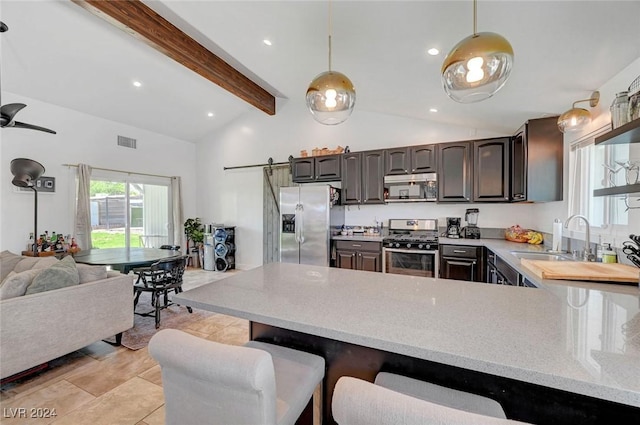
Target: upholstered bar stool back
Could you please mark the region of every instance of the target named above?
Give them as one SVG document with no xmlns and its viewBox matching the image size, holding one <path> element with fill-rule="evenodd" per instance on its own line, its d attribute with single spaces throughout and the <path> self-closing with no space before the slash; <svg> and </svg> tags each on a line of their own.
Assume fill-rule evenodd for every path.
<svg viewBox="0 0 640 425">
<path fill-rule="evenodd" d="M 395 374 L 384 372 L 380 372 L 376 377 L 375 384 L 404 394 L 445 406 L 469 412 L 500 418 L 506 418 L 504 411 L 498 402 L 490 398 L 441 386 L 427 382 Z"/>
<path fill-rule="evenodd" d="M 259 348 L 227 345 L 202 339 L 178 330 L 166 329 L 156 333 L 149 343 L 149 353 L 160 363 L 165 401 L 166 425 L 212 424 L 293 425 L 310 400 L 316 387 L 324 378 L 324 361 L 321 357 L 281 347 L 273 349 L 274 355 L 263 348 L 276 347 L 269 344 L 255 343 Z"/>
<path fill-rule="evenodd" d="M 416 398 L 363 380 L 349 377 L 341 377 L 338 381 L 334 390 L 332 402 L 332 409 L 333 417 L 339 425 L 487 425 L 509 425 L 524 424 L 520 422 L 467 412 Z"/>
</svg>

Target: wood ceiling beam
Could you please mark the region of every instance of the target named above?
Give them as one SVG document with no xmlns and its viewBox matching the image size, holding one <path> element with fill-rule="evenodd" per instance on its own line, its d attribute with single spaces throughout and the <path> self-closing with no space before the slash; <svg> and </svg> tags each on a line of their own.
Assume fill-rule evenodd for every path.
<svg viewBox="0 0 640 425">
<path fill-rule="evenodd" d="M 275 115 L 275 97 L 216 55 L 208 50 L 168 21 L 138 0 L 118 1 L 92 0 L 71 0 L 76 4 L 147 44 L 186 67 L 252 105 L 270 115 Z"/>
</svg>

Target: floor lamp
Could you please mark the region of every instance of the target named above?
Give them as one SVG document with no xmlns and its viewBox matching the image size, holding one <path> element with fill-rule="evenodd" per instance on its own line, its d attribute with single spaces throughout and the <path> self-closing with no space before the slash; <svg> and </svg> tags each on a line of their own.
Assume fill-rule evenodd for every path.
<svg viewBox="0 0 640 425">
<path fill-rule="evenodd" d="M 30 159 L 22 158 L 18 158 L 11 161 L 11 171 L 14 176 L 12 184 L 19 187 L 31 188 L 34 193 L 34 242 L 32 248 L 34 256 L 37 256 L 37 242 L 38 238 L 37 227 L 38 205 L 38 196 L 36 188 L 34 186 L 34 182 L 45 172 L 45 168 L 38 162 Z"/>
</svg>

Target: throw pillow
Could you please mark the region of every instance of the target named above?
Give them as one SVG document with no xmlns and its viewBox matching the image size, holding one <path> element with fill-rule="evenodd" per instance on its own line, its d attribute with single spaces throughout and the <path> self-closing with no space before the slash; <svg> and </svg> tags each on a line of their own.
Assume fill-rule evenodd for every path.
<svg viewBox="0 0 640 425">
<path fill-rule="evenodd" d="M 28 270 L 34 269 L 38 269 L 47 268 L 55 264 L 59 261 L 56 257 L 52 256 L 42 257 L 28 257 L 20 257 L 23 259 L 15 266 L 14 271 L 18 273 Z"/>
<path fill-rule="evenodd" d="M 27 289 L 25 295 L 63 288 L 68 286 L 77 285 L 79 282 L 79 276 L 75 261 L 72 256 L 68 256 L 50 267 L 43 270 L 35 277 Z"/>
<path fill-rule="evenodd" d="M 0 281 L 4 281 L 4 280 L 9 274 L 24 257 L 10 252 L 6 250 L 0 253 Z"/>
<path fill-rule="evenodd" d="M 77 268 L 79 277 L 79 284 L 91 282 L 98 280 L 107 279 L 107 271 L 105 266 L 92 266 L 84 264 L 77 264 Z"/>
<path fill-rule="evenodd" d="M 3 300 L 18 297 L 25 295 L 26 290 L 33 280 L 43 270 L 39 269 L 29 270 L 19 273 L 11 271 L 0 287 L 0 300 Z"/>
</svg>

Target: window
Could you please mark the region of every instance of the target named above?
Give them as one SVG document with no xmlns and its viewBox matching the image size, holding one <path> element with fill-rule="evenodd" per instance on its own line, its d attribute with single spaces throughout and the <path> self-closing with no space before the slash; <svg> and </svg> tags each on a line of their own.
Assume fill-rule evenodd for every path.
<svg viewBox="0 0 640 425">
<path fill-rule="evenodd" d="M 571 144 L 569 171 L 569 215 L 580 214 L 587 217 L 592 227 L 604 229 L 609 229 L 609 233 L 619 231 L 626 232 L 629 218 L 628 206 L 633 207 L 634 198 L 627 195 L 594 197 L 593 191 L 600 188 L 625 185 L 625 169 L 620 165 L 629 159 L 629 145 L 595 145 L 594 141 L 596 137 L 610 130 L 608 124 Z M 577 220 L 573 222 L 574 230 L 581 230 L 584 225 L 582 221 Z"/>
<path fill-rule="evenodd" d="M 170 179 L 166 178 L 127 174 L 100 170 L 92 172 L 90 189 L 91 233 L 92 244 L 94 248 L 128 247 L 159 247 L 165 244 L 173 244 L 173 232 L 171 222 Z"/>
</svg>

